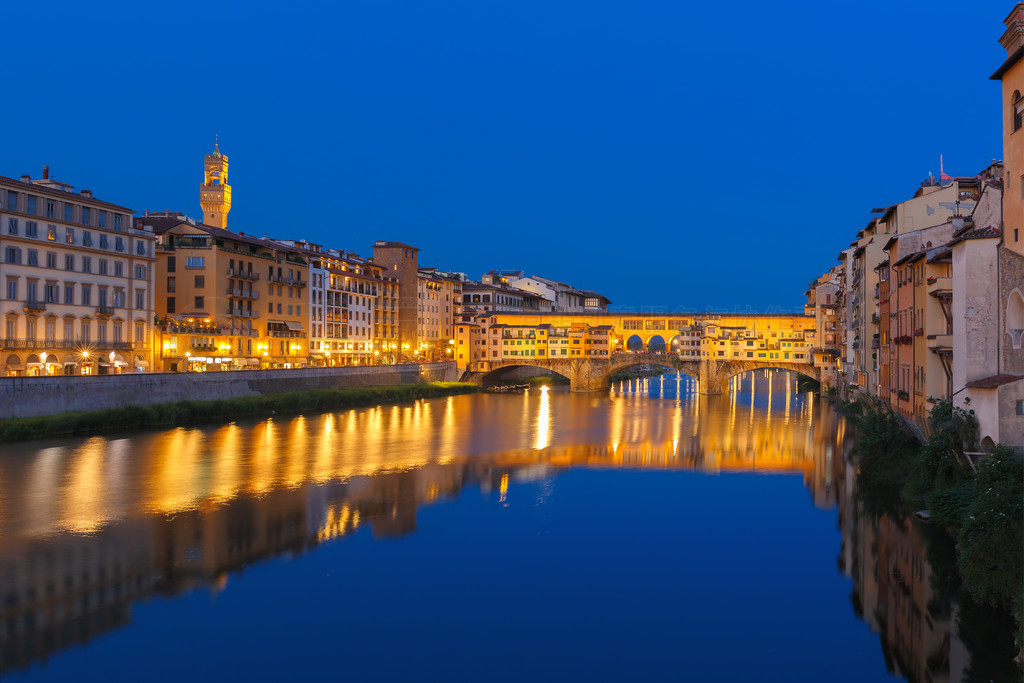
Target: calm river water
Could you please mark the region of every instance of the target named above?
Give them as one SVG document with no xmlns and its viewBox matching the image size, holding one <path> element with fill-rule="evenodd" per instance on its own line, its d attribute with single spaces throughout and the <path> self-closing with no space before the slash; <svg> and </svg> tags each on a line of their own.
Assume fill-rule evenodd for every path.
<svg viewBox="0 0 1024 683">
<path fill-rule="evenodd" d="M 955 606 L 937 604 L 919 528 L 858 518 L 850 437 L 844 421 L 809 394 L 799 394 L 785 372 L 738 380 L 729 396 L 700 397 L 684 377 L 616 385 L 608 395 L 532 390 L 523 395 L 482 394 L 310 416 L 103 438 L 34 442 L 0 450 L 0 675 L 13 680 L 216 680 L 313 678 L 385 681 L 601 680 L 606 681 L 961 681 L 971 656 L 955 632 Z"/>
</svg>

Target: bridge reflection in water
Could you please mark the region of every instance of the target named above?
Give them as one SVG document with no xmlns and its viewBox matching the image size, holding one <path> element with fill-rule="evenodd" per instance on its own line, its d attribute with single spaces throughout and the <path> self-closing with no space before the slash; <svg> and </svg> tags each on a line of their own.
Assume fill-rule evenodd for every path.
<svg viewBox="0 0 1024 683">
<path fill-rule="evenodd" d="M 133 602 L 155 594 L 174 595 L 203 586 L 223 591 L 233 570 L 280 554 L 300 553 L 366 526 L 379 538 L 407 534 L 417 529 L 417 509 L 475 486 L 504 500 L 511 495 L 508 482 L 552 477 L 569 468 L 618 468 L 801 473 L 816 505 L 828 508 L 836 503 L 835 477 L 846 440 L 844 421 L 809 395 L 798 395 L 785 373 L 746 381 L 756 383 L 721 396 L 661 391 L 662 400 L 651 400 L 651 379 L 644 390 L 617 388 L 610 397 L 531 390 L 523 395 L 478 395 L 207 429 L 180 429 L 116 439 L 101 438 L 8 448 L 0 455 L 0 581 L 4 593 L 0 611 L 0 673 L 24 666 L 129 621 Z"/>
</svg>

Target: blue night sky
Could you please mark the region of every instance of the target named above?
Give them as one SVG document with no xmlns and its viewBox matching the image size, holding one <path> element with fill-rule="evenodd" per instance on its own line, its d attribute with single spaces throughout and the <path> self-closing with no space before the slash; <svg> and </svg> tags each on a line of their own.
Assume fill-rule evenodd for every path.
<svg viewBox="0 0 1024 683">
<path fill-rule="evenodd" d="M 811 3 L 541 2 L 343 0 L 329 3 L 197 2 L 12 3 L 5 11 L 5 92 L 1 175 L 39 177 L 46 163 L 53 177 L 139 211 L 173 209 L 197 216 L 203 157 L 217 136 L 229 159 L 233 201 L 228 228 L 253 234 L 306 239 L 368 255 L 375 239 L 401 240 L 421 247 L 421 264 L 466 272 L 475 279 L 490 268 L 518 268 L 603 292 L 620 307 L 708 310 L 798 308 L 807 283 L 826 268 L 870 218 L 870 209 L 908 198 L 944 155 L 946 173 L 971 176 L 1001 154 L 1000 85 L 987 79 L 1006 57 L 997 41 L 1012 3 L 908 2 Z"/>
</svg>

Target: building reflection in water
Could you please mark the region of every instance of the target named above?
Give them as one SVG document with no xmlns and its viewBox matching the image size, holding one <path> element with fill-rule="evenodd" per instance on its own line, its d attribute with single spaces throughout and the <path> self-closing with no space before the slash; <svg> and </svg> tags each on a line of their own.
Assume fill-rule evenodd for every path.
<svg viewBox="0 0 1024 683">
<path fill-rule="evenodd" d="M 729 396 L 699 396 L 690 380 L 673 376 L 616 386 L 610 396 L 531 390 L 522 396 L 484 394 L 204 429 L 177 429 L 123 439 L 95 438 L 46 446 L 25 443 L 0 453 L 0 644 L 0 673 L 21 667 L 129 621 L 131 603 L 152 594 L 174 595 L 200 587 L 225 590 L 232 570 L 285 553 L 299 553 L 367 526 L 376 537 L 399 536 L 416 530 L 418 507 L 458 495 L 467 486 L 495 492 L 496 500 L 507 504 L 510 481 L 551 477 L 569 468 L 617 468 L 800 473 L 817 507 L 838 505 L 843 533 L 842 568 L 852 579 L 866 620 L 893 642 L 888 647 L 904 661 L 928 662 L 948 638 L 948 621 L 927 615 L 927 569 L 894 529 L 866 525 L 857 515 L 852 500 L 848 441 L 843 420 L 808 394 L 797 394 L 788 374 L 738 377 Z"/>
</svg>

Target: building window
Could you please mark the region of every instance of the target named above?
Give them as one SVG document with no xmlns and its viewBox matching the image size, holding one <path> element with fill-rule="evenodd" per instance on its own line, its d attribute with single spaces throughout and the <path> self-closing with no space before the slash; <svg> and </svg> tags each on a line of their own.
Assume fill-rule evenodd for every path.
<svg viewBox="0 0 1024 683">
<path fill-rule="evenodd" d="M 18 296 L 18 279 L 7 279 L 7 299 L 12 301 L 17 300 Z"/>
<path fill-rule="evenodd" d="M 194 296 L 194 308 L 198 311 L 205 311 L 205 296 Z"/>
<path fill-rule="evenodd" d="M 74 271 L 74 256 L 68 253 L 65 257 L 65 264 L 64 269 L 67 271 Z"/>
<path fill-rule="evenodd" d="M 124 241 L 122 237 L 115 237 L 115 250 L 122 253 L 125 249 Z"/>
<path fill-rule="evenodd" d="M 99 210 L 98 213 L 98 221 L 97 225 L 101 228 L 106 228 L 106 211 Z"/>
<path fill-rule="evenodd" d="M 55 201 L 51 200 L 47 200 L 46 205 L 46 217 L 50 219 L 55 218 L 56 214 L 56 210 Z"/>
<path fill-rule="evenodd" d="M 98 259 L 98 274 L 102 275 L 106 275 L 108 272 L 108 263 L 106 259 Z"/>
<path fill-rule="evenodd" d="M 141 309 L 146 309 L 146 294 L 145 290 L 136 290 L 136 308 Z"/>
<path fill-rule="evenodd" d="M 27 221 L 25 225 L 25 234 L 27 237 L 36 238 L 38 235 L 38 224 L 33 221 Z"/>
<path fill-rule="evenodd" d="M 18 193 L 14 191 L 8 190 L 7 193 L 6 208 L 11 211 L 18 211 Z"/>
<path fill-rule="evenodd" d="M 47 239 L 50 241 L 57 241 L 57 230 L 55 225 L 49 225 L 47 232 Z"/>
<path fill-rule="evenodd" d="M 12 235 L 18 235 L 18 220 L 15 218 L 9 218 L 8 223 L 8 233 Z"/>
<path fill-rule="evenodd" d="M 82 257 L 82 273 L 91 273 L 91 257 Z"/>
<path fill-rule="evenodd" d="M 135 272 L 135 278 L 145 280 L 147 276 L 146 266 L 142 265 L 137 265 Z"/>
<path fill-rule="evenodd" d="M 113 218 L 114 220 L 114 229 L 118 231 L 122 230 L 122 215 L 118 214 L 114 214 Z"/>
<path fill-rule="evenodd" d="M 172 273 L 176 272 L 176 256 L 168 256 L 167 259 L 167 272 Z"/>
<path fill-rule="evenodd" d="M 73 327 L 73 323 L 70 321 L 65 321 L 63 328 L 63 336 L 64 340 L 71 340 L 74 338 Z"/>
<path fill-rule="evenodd" d="M 64 222 L 73 222 L 74 218 L 74 205 L 70 203 L 64 203 Z"/>
<path fill-rule="evenodd" d="M 118 277 L 123 277 L 123 262 L 119 261 L 114 261 L 114 275 Z"/>
<path fill-rule="evenodd" d="M 166 308 L 168 314 L 176 314 L 176 298 L 172 296 L 166 297 Z"/>
<path fill-rule="evenodd" d="M 109 237 L 105 234 L 101 233 L 99 240 L 99 247 L 103 249 L 109 249 Z"/>
<path fill-rule="evenodd" d="M 145 328 L 143 324 L 137 324 L 135 327 L 135 342 L 139 343 L 143 343 L 145 340 Z"/>
<path fill-rule="evenodd" d="M 37 215 L 37 197 L 30 195 L 26 195 L 26 213 L 33 215 Z"/>
<path fill-rule="evenodd" d="M 81 223 L 85 225 L 91 225 L 91 209 L 88 207 L 81 207 Z"/>
<path fill-rule="evenodd" d="M 84 246 L 88 246 L 90 247 L 93 245 L 92 236 L 90 231 L 83 231 L 83 238 L 82 242 Z"/>
<path fill-rule="evenodd" d="M 1011 108 L 1012 108 L 1013 124 L 1013 131 L 1015 132 L 1021 129 L 1022 125 L 1024 125 L 1024 116 L 1022 116 L 1022 109 L 1024 109 L 1024 102 L 1021 101 L 1022 97 L 1020 91 L 1015 91 L 1013 94 Z"/>
<path fill-rule="evenodd" d="M 196 257 L 188 256 L 190 257 L 186 257 L 186 268 L 205 268 L 205 257 L 200 256 Z"/>
<path fill-rule="evenodd" d="M 47 268 L 56 269 L 57 255 L 55 252 L 48 252 L 46 260 L 47 264 Z"/>
<path fill-rule="evenodd" d="M 194 287 L 198 289 L 204 288 L 205 284 L 205 277 L 202 275 L 195 275 L 194 278 Z"/>
<path fill-rule="evenodd" d="M 66 283 L 64 287 L 64 304 L 74 304 L 74 284 L 68 284 Z"/>
<path fill-rule="evenodd" d="M 169 293 L 174 293 L 176 284 L 175 277 L 168 276 L 167 279 L 167 286 L 166 291 Z"/>
</svg>

